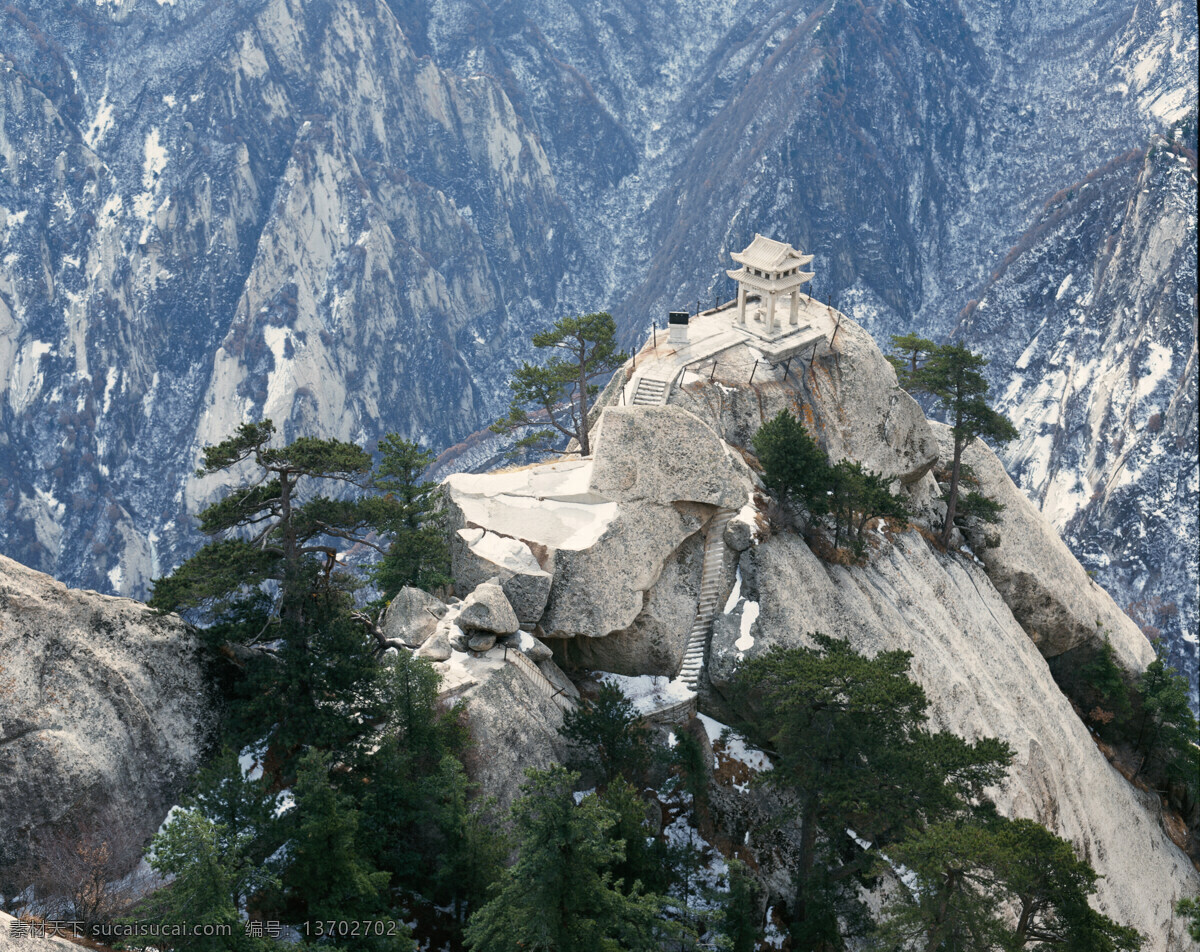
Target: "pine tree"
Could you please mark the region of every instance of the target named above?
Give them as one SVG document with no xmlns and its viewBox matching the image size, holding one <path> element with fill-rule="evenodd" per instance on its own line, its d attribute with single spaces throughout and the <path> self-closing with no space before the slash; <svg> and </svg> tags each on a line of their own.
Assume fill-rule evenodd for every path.
<svg viewBox="0 0 1200 952">
<path fill-rule="evenodd" d="M 386 599 L 407 585 L 427 590 L 449 584 L 449 551 L 444 532 L 445 511 L 440 488 L 436 483 L 421 480 L 422 475 L 434 461 L 434 455 L 415 442 L 390 434 L 378 443 L 382 458 L 372 478 L 372 487 L 384 493 L 387 500 L 393 504 L 386 516 L 378 521 L 378 528 L 390 537 L 386 552 L 372 570 L 372 577 Z"/>
<path fill-rule="evenodd" d="M 762 935 L 762 915 L 757 886 L 746 865 L 737 859 L 731 859 L 728 864 L 728 892 L 721 897 L 718 925 L 723 941 L 721 948 L 727 952 L 756 952 Z"/>
<path fill-rule="evenodd" d="M 171 878 L 169 884 L 142 900 L 134 909 L 134 921 L 154 923 L 169 938 L 165 947 L 180 952 L 263 952 L 273 944 L 247 936 L 238 912 L 238 902 L 276 882 L 264 868 L 249 862 L 243 851 L 247 841 L 244 836 L 235 836 L 194 808 L 178 810 L 151 842 L 150 865 L 160 875 Z M 128 948 L 164 947 L 163 939 L 156 936 L 125 940 Z"/>
<path fill-rule="evenodd" d="M 907 387 L 926 392 L 937 398 L 948 416 L 955 440 L 947 501 L 947 511 L 941 537 L 942 544 L 948 547 L 955 524 L 962 464 L 962 453 L 967 444 L 977 437 L 1006 442 L 1016 438 L 1018 432 L 1006 417 L 989 407 L 985 399 L 989 388 L 981 371 L 988 361 L 959 342 L 935 348 L 923 365 L 907 379 Z"/>
<path fill-rule="evenodd" d="M 1134 745 L 1143 756 L 1134 777 L 1148 770 L 1154 771 L 1168 782 L 1178 782 L 1186 786 L 1192 803 L 1200 798 L 1200 750 L 1194 742 L 1197 732 L 1197 722 L 1189 706 L 1187 681 L 1159 658 L 1149 665 L 1137 682 L 1137 693 L 1142 705 Z"/>
<path fill-rule="evenodd" d="M 385 891 L 390 877 L 388 872 L 375 870 L 363 856 L 359 841 L 359 813 L 354 810 L 348 796 L 338 790 L 330 777 L 330 755 L 314 749 L 301 759 L 293 793 L 296 806 L 285 815 L 292 833 L 288 841 L 289 864 L 283 880 L 290 899 L 302 910 L 301 918 L 312 921 L 327 920 L 367 920 L 387 910 Z"/>
<path fill-rule="evenodd" d="M 490 427 L 497 433 L 511 433 L 534 430 L 516 444 L 518 448 L 545 448 L 558 437 L 577 441 L 583 457 L 591 454 L 588 414 L 591 399 L 599 389 L 592 381 L 609 374 L 629 358 L 617 348 L 615 322 L 607 312 L 559 319 L 549 330 L 534 335 L 532 341 L 535 347 L 552 351 L 556 355 L 541 366 L 525 363 L 516 371 L 510 385 L 514 395 L 508 414 Z M 531 418 L 531 410 L 539 415 Z"/>
<path fill-rule="evenodd" d="M 467 914 L 472 914 L 486 903 L 490 887 L 500 879 L 509 850 L 509 842 L 492 813 L 494 802 L 491 798 L 482 801 L 471 798 L 476 785 L 469 782 L 462 764 L 454 757 L 446 755 L 438 769 L 436 824 L 442 838 L 433 879 L 435 901 L 450 905 L 456 922 L 464 924 Z"/>
<path fill-rule="evenodd" d="M 921 365 L 926 358 L 937 350 L 937 346 L 934 342 L 913 333 L 902 335 L 892 335 L 890 339 L 893 353 L 886 356 L 896 372 L 898 381 L 901 387 L 908 388 L 916 377 Z"/>
<path fill-rule="evenodd" d="M 571 751 L 567 761 L 569 767 L 594 773 L 603 788 L 620 776 L 632 781 L 641 781 L 649 762 L 649 742 L 637 711 L 618 686 L 607 682 L 602 684 L 597 697 L 565 713 L 560 733 L 568 742 Z"/>
<path fill-rule="evenodd" d="M 341 483 L 361 487 L 371 467 L 370 455 L 354 444 L 305 437 L 279 448 L 270 447 L 275 431 L 272 421 L 242 424 L 234 436 L 204 450 L 204 461 L 196 475 L 201 477 L 228 471 L 251 470 L 241 483 L 199 514 L 201 532 L 213 539 L 167 577 L 156 580 L 150 606 L 166 611 L 200 609 L 216 616 L 260 597 L 265 582 L 276 583 L 278 594 L 276 610 L 269 616 L 303 622 L 308 596 L 317 579 L 328 579 L 338 559 L 334 538 L 378 547 L 366 537 L 383 508 L 376 502 L 337 499 L 319 494 L 311 484 Z"/>
<path fill-rule="evenodd" d="M 612 839 L 622 844 L 623 858 L 612 865 L 613 877 L 622 884 L 623 891 L 645 890 L 655 893 L 664 892 L 670 879 L 665 844 L 660 840 L 652 837 L 647 821 L 647 805 L 634 786 L 622 777 L 617 777 L 599 796 L 601 804 L 613 813 L 614 823 L 609 834 Z"/>
<path fill-rule="evenodd" d="M 907 887 L 886 910 L 880 948 L 893 948 L 899 941 L 930 952 L 943 949 L 1072 950 L 1095 952 L 1135 952 L 1143 943 L 1138 933 L 1093 910 L 1088 903 L 1098 877 L 1089 864 L 1076 856 L 1073 846 L 1031 820 L 992 818 L 963 817 L 933 824 L 888 848 L 888 863 L 902 863 L 910 877 Z"/>
<path fill-rule="evenodd" d="M 867 470 L 857 461 L 842 460 L 830 468 L 830 475 L 828 480 L 830 505 L 835 518 L 835 545 L 840 546 L 843 528 L 852 542 L 856 553 L 861 553 L 865 545 L 863 534 L 867 523 L 873 518 L 882 517 L 905 519 L 910 515 L 902 501 L 891 493 L 888 482 L 878 474 Z"/>
<path fill-rule="evenodd" d="M 572 792 L 579 776 L 557 765 L 545 771 L 529 770 L 523 796 L 513 805 L 512 818 L 518 845 L 517 861 L 503 876 L 494 898 L 470 919 L 465 933 L 466 945 L 475 952 L 510 952 L 517 949 L 541 952 L 659 952 L 663 928 L 656 919 L 658 900 L 635 891 L 625 894 L 613 881 L 610 868 L 622 858 L 623 846 L 609 836 L 616 818 L 594 795 L 577 805 Z"/>
<path fill-rule="evenodd" d="M 752 741 L 774 754 L 775 768 L 765 775 L 765 782 L 787 789 L 796 802 L 801 837 L 794 879 L 793 937 L 804 948 L 835 946 L 839 918 L 856 907 L 847 880 L 871 866 L 869 853 L 858 851 L 846 860 L 840 850 L 847 828 L 877 847 L 888 845 L 910 829 L 947 816 L 989 807 L 983 789 L 1003 777 L 1012 753 L 1002 742 L 987 737 L 972 744 L 946 732 L 930 733 L 925 727 L 928 701 L 922 689 L 907 676 L 911 654 L 901 651 L 882 652 L 869 659 L 843 642 L 818 633 L 811 636 L 818 647 L 787 650 L 778 647 L 745 663 L 735 680 L 735 694 L 746 719 L 739 728 Z"/>
<path fill-rule="evenodd" d="M 764 471 L 764 484 L 782 500 L 795 499 L 810 513 L 810 520 L 817 519 L 826 514 L 830 508 L 828 495 L 832 488 L 832 476 L 826 455 L 809 433 L 803 423 L 789 412 L 781 410 L 775 417 L 761 426 L 752 441 Z"/>
</svg>

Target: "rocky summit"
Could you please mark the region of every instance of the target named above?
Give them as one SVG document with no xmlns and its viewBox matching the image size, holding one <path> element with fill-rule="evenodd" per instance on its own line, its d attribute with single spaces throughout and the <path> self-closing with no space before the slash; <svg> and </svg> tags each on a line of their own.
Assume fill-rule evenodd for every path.
<svg viewBox="0 0 1200 952">
<path fill-rule="evenodd" d="M 689 704 L 717 717 L 728 711 L 727 689 L 740 664 L 773 648 L 809 645 L 814 631 L 842 638 L 868 654 L 899 648 L 913 653 L 912 673 L 929 694 L 933 724 L 969 738 L 998 735 L 1016 751 L 1014 767 L 994 798 L 1005 815 L 1035 819 L 1074 844 L 1102 875 L 1097 907 L 1148 936 L 1147 950 L 1183 949 L 1171 925 L 1173 898 L 1198 888 L 1200 876 L 1165 828 L 1158 797 L 1129 783 L 1108 760 L 1054 680 L 1049 663 L 1110 644 L 1119 667 L 1137 674 L 1155 657 L 1147 637 L 1080 565 L 1044 518 L 1014 484 L 991 449 L 976 440 L 966 454 L 981 492 L 1005 504 L 1000 524 L 955 534 L 949 551 L 932 543 L 929 527 L 940 524 L 947 428 L 926 418 L 867 333 L 847 316 L 807 298 L 804 310 L 820 337 L 800 355 L 782 356 L 788 333 L 773 341 L 736 329 L 736 307 L 719 308 L 692 319 L 687 343 L 648 342 L 606 392 L 591 457 L 448 479 L 455 578 L 474 580 L 498 565 L 507 568 L 499 583 L 520 593 L 535 577 L 545 596 L 526 603 L 520 638 L 554 651 L 542 671 L 596 669 L 661 684 L 644 715 L 684 718 Z M 762 423 L 781 409 L 802 415 L 832 458 L 857 461 L 887 476 L 915 513 L 910 525 L 870 529 L 866 556 L 857 562 L 828 561 L 768 512 L 750 441 Z M 487 786 L 512 794 L 514 765 L 554 755 L 559 711 L 521 677 L 532 665 L 511 661 L 518 647 L 473 652 L 460 642 L 441 664 L 490 754 L 478 773 Z M 663 404 L 631 406 L 643 378 L 667 380 Z M 471 603 L 490 584 L 466 584 L 457 593 Z M 688 650 L 699 633 L 700 652 Z M 507 732 L 492 726 L 507 717 Z"/>
</svg>

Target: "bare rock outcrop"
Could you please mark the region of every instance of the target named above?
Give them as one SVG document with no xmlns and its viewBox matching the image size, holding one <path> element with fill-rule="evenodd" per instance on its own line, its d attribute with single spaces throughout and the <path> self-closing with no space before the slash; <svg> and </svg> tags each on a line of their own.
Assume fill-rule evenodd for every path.
<svg viewBox="0 0 1200 952">
<path fill-rule="evenodd" d="M 454 475 L 445 484 L 456 536 L 454 574 L 463 566 L 469 579 L 484 566 L 481 550 L 498 551 L 502 546 L 488 537 L 507 537 L 503 548 L 517 561 L 523 545 L 551 581 L 544 608 L 535 619 L 522 614 L 521 622 L 537 621 L 539 633 L 551 640 L 598 638 L 624 633 L 596 651 L 609 656 L 617 670 L 653 670 L 674 675 L 686 641 L 686 620 L 695 610 L 694 599 L 686 606 L 668 593 L 654 593 L 661 573 L 720 509 L 738 510 L 745 504 L 752 477 L 744 461 L 702 420 L 681 407 L 609 407 L 595 431 L 593 458 L 485 475 Z M 645 638 L 647 631 L 663 629 L 662 618 L 669 618 L 670 633 Z M 688 585 L 699 586 L 699 562 L 690 567 Z M 528 563 L 523 574 L 530 580 L 537 575 Z M 598 656 L 588 649 L 588 659 L 598 664 Z"/>
<path fill-rule="evenodd" d="M 490 795 L 496 797 L 499 810 L 507 809 L 519 793 L 526 767 L 545 768 L 565 757 L 566 746 L 559 732 L 564 711 L 578 695 L 568 678 L 548 658 L 535 665 L 528 653 L 540 654 L 527 632 L 517 634 L 523 643 L 519 648 L 498 646 L 479 654 L 452 653 L 448 660 L 434 666 L 443 678 L 443 698 L 465 703 L 467 724 L 473 743 L 466 757 L 467 772 Z"/>
<path fill-rule="evenodd" d="M 1083 646 L 1098 649 L 1106 639 L 1114 649 L 1116 660 L 1129 672 L 1140 673 L 1154 658 L 1153 648 L 1136 624 L 1118 607 L 1109 594 L 1090 578 L 1049 523 L 1010 479 L 996 455 L 982 442 L 976 439 L 964 449 L 963 459 L 979 481 L 981 493 L 1005 505 L 998 525 L 967 531 L 976 555 L 985 565 L 989 579 L 1022 627 L 1044 656 L 1053 657 Z M 945 460 L 953 457 L 953 438 L 949 427 L 933 423 Z"/>
<path fill-rule="evenodd" d="M 484 632 L 493 635 L 507 635 L 517 632 L 520 626 L 516 615 L 496 579 L 479 584 L 466 598 L 457 616 L 457 624 L 465 630 Z"/>
<path fill-rule="evenodd" d="M 457 591 L 461 594 L 472 590 L 481 582 L 496 578 L 521 623 L 531 625 L 541 617 L 549 597 L 552 576 L 541 567 L 527 544 L 517 539 L 475 527 L 458 530 L 451 538 L 452 571 Z"/>
<path fill-rule="evenodd" d="M 761 424 L 783 410 L 800 414 L 831 458 L 860 461 L 866 468 L 907 485 L 914 484 L 930 471 L 938 456 L 938 444 L 918 403 L 897 385 L 895 372 L 869 334 L 847 316 L 836 314 L 837 330 L 830 345 L 820 345 L 810 366 L 807 356 L 794 358 L 788 365 L 753 367 L 758 355 L 750 346 L 740 346 L 721 354 L 712 382 L 700 376 L 676 390 L 670 397 L 670 405 L 686 409 L 703 419 L 730 444 L 750 448 L 753 436 Z M 753 372 L 754 385 L 746 385 Z"/>
<path fill-rule="evenodd" d="M 438 620 L 446 614 L 447 608 L 439 599 L 417 588 L 405 586 L 392 598 L 383 617 L 381 626 L 386 639 L 400 641 L 410 647 L 420 646 L 432 635 L 437 626 Z"/>
<path fill-rule="evenodd" d="M 1097 904 L 1108 914 L 1147 935 L 1147 950 L 1166 950 L 1173 897 L 1200 889 L 1200 876 L 1160 827 L 1157 799 L 1134 788 L 1107 761 L 1055 683 L 1046 662 L 991 583 L 983 567 L 966 557 L 936 553 L 913 531 L 884 544 L 863 567 L 844 567 L 822 562 L 794 533 L 779 534 L 743 553 L 740 566 L 747 601 L 714 632 L 708 673 L 718 691 L 729 681 L 742 656 L 750 658 L 776 644 L 789 647 L 810 644 L 806 634 L 816 631 L 847 640 L 867 654 L 899 648 L 913 653 L 911 673 L 929 694 L 932 725 L 972 739 L 989 734 L 1009 742 L 1017 755 L 1008 780 L 995 795 L 1003 814 L 1033 818 L 1072 842 L 1101 875 Z M 750 625 L 739 624 L 751 612 Z"/>
<path fill-rule="evenodd" d="M 122 837 L 140 847 L 142 838 L 151 835 L 198 764 L 216 715 L 208 699 L 195 635 L 177 616 L 161 616 L 136 601 L 72 589 L 0 555 L 0 891 L 11 889 L 32 861 L 38 841 L 90 828 L 101 815 L 120 816 L 137 835 Z"/>
</svg>

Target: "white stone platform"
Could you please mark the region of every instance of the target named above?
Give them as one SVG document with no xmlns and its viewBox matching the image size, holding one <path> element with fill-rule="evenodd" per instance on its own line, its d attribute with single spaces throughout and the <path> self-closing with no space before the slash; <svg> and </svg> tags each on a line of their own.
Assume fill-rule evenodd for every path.
<svg viewBox="0 0 1200 952">
<path fill-rule="evenodd" d="M 745 326 L 737 323 L 735 302 L 730 302 L 692 317 L 688 327 L 689 342 L 682 345 L 669 343 L 666 330 L 657 335 L 657 344 L 652 340 L 637 354 L 633 372 L 623 389 L 622 402 L 629 405 L 646 403 L 646 393 L 654 393 L 656 403 L 667 403 L 672 386 L 684 370 L 712 360 L 731 348 L 743 345 L 758 353 L 767 364 L 775 365 L 828 343 L 833 337 L 837 311 L 805 295 L 801 295 L 796 325 L 788 324 L 788 314 L 777 315 L 776 327 L 772 330 L 766 322 L 765 309 L 759 302 L 750 302 L 747 307 Z"/>
</svg>

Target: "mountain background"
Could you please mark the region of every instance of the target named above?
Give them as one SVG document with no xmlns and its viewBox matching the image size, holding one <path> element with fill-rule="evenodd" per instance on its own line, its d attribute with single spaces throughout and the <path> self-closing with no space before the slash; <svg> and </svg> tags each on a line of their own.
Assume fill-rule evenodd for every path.
<svg viewBox="0 0 1200 952">
<path fill-rule="evenodd" d="M 885 342 L 889 333 L 957 334 L 989 356 L 992 388 L 1022 431 L 1005 462 L 1083 561 L 1144 628 L 1161 634 L 1173 662 L 1197 684 L 1197 618 L 1196 155 L 1197 10 L 1181 0 L 752 3 L 685 2 L 285 0 L 36 0 L 0 9 L 0 551 L 74 585 L 136 596 L 199 544 L 191 515 L 217 488 L 190 479 L 200 449 L 245 420 L 270 415 L 290 438 L 307 432 L 370 443 L 392 431 L 440 450 L 468 439 L 502 410 L 511 369 L 529 354 L 528 336 L 569 311 L 611 309 L 632 344 L 669 310 L 728 298 L 727 256 L 761 231 L 815 253 L 815 289 Z"/>
</svg>

